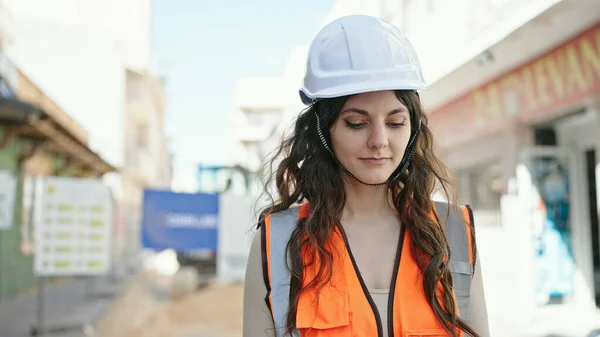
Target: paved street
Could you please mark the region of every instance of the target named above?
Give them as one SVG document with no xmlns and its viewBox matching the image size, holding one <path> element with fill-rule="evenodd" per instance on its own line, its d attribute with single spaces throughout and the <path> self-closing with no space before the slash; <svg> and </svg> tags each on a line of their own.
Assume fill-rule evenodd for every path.
<svg viewBox="0 0 600 337">
<path fill-rule="evenodd" d="M 113 283 L 106 278 L 97 278 L 95 286 L 92 279 L 78 278 L 80 279 L 68 279 L 53 285 L 46 285 L 44 300 L 44 313 L 45 327 L 50 330 L 55 330 L 54 336 L 73 337 L 84 336 L 83 327 L 88 324 L 94 324 L 110 305 L 117 289 Z M 30 336 L 31 328 L 37 326 L 38 314 L 38 293 L 34 291 L 0 303 L 0 337 L 23 337 Z"/>
</svg>

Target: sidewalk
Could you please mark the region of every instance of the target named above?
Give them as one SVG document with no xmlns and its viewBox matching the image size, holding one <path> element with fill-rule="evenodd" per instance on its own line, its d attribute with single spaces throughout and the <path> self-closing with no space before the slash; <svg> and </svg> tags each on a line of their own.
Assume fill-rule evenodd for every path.
<svg viewBox="0 0 600 337">
<path fill-rule="evenodd" d="M 489 323 L 492 337 L 587 337 L 589 333 L 595 329 L 600 329 L 600 311 L 587 310 L 571 305 L 551 306 L 539 310 L 529 321 L 523 318 L 525 313 L 522 309 L 520 297 L 524 295 L 518 274 L 522 270 L 518 268 L 519 254 L 514 248 L 516 244 L 514 239 L 505 229 L 498 227 L 481 227 L 477 231 L 478 248 L 482 265 Z M 592 334 L 588 337 L 596 337 Z"/>
<path fill-rule="evenodd" d="M 551 307 L 543 309 L 532 321 L 527 330 L 528 334 L 523 335 L 529 337 L 545 337 L 549 336 L 572 337 L 600 337 L 600 311 L 592 311 L 566 305 L 562 307 Z M 594 335 L 591 331 L 595 331 Z"/>
<path fill-rule="evenodd" d="M 38 336 L 82 337 L 89 335 L 89 327 L 94 326 L 119 295 L 121 287 L 129 277 L 124 271 L 119 273 L 110 273 L 104 276 L 90 277 L 76 277 L 53 284 L 48 281 L 44 284 L 44 320 L 43 324 L 45 333 Z M 39 292 L 39 283 L 38 289 L 29 293 L 0 301 L 0 337 L 24 337 L 31 336 L 32 328 L 36 328 L 38 324 Z"/>
</svg>

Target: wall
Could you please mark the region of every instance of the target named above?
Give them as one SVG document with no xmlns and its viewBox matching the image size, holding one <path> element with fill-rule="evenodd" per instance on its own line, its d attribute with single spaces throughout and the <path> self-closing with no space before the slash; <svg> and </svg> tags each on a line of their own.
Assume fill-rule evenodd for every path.
<svg viewBox="0 0 600 337">
<path fill-rule="evenodd" d="M 143 201 L 143 190 L 147 187 L 162 189 L 169 189 L 171 184 L 171 159 L 166 146 L 166 139 L 164 129 L 164 93 L 156 78 L 149 73 L 127 70 L 125 77 L 126 84 L 124 117 L 125 133 L 125 159 L 122 174 L 122 201 L 121 208 L 122 220 L 126 226 L 123 230 L 130 254 L 134 252 L 139 248 L 139 234 L 141 219 L 141 209 Z"/>
<path fill-rule="evenodd" d="M 112 165 L 118 167 L 124 165 L 125 151 L 125 128 L 124 124 L 125 92 L 125 70 L 127 66 L 138 69 L 149 65 L 149 0 L 118 1 L 82 0 L 60 0 L 50 3 L 43 0 L 7 0 L 14 13 L 14 40 L 7 53 L 13 62 L 43 91 L 63 110 L 89 133 L 89 147 Z M 119 174 L 109 174 L 103 179 L 111 188 L 118 201 L 122 198 L 122 183 Z"/>
<path fill-rule="evenodd" d="M 249 195 L 240 196 L 232 193 L 221 193 L 219 201 L 220 214 L 219 239 L 219 252 L 217 258 L 217 276 L 219 281 L 232 283 L 243 282 L 245 273 L 250 246 L 253 236 L 256 231 L 252 230 L 254 218 L 256 220 L 256 215 L 254 207 L 255 199 Z"/>
<path fill-rule="evenodd" d="M 63 110 L 89 133 L 89 147 L 112 165 L 119 166 L 123 163 L 123 143 L 124 71 L 123 64 L 113 46 L 113 42 L 105 36 L 94 34 L 88 31 L 56 27 L 46 23 L 19 18 L 16 25 L 15 43 L 7 52 L 11 59 L 22 72 Z"/>
<path fill-rule="evenodd" d="M 462 96 L 431 113 L 431 125 L 439 139 L 444 141 L 440 144 L 442 148 L 457 147 L 468 142 L 505 129 L 516 122 L 529 123 L 536 123 L 556 117 L 569 107 L 580 102 L 583 98 L 600 94 L 600 26 L 599 22 L 571 40 L 511 71 L 469 92 L 465 92 Z M 464 132 L 465 125 L 469 125 L 469 132 Z"/>
<path fill-rule="evenodd" d="M 20 252 L 21 238 L 20 223 L 22 200 L 22 179 L 19 179 L 17 185 L 17 193 L 15 201 L 15 207 L 13 225 L 10 230 L 0 231 L 0 299 L 5 298 L 14 294 L 19 291 L 31 286 L 35 283 L 35 278 L 33 274 L 33 261 L 32 256 L 25 256 Z M 20 141 L 12 141 L 5 147 L 0 150 L 0 169 L 5 170 L 9 170 L 16 174 L 18 167 L 18 163 L 17 159 L 21 152 L 22 144 Z M 3 137 L 6 130 L 0 125 L 0 139 Z"/>
<path fill-rule="evenodd" d="M 0 170 L 8 170 L 18 176 L 13 219 L 13 226 L 8 230 L 0 231 L 0 299 L 10 297 L 35 285 L 37 281 L 33 271 L 33 258 L 32 254 L 33 244 L 33 231 L 30 225 L 28 209 L 30 204 L 25 186 L 27 186 L 28 177 L 39 175 L 43 176 L 50 175 L 70 177 L 76 173 L 77 169 L 73 164 L 67 163 L 65 157 L 53 155 L 41 151 L 32 155 L 19 166 L 19 160 L 28 141 L 17 138 L 11 138 L 0 151 Z M 6 126 L 0 125 L 0 140 L 5 136 Z"/>
<path fill-rule="evenodd" d="M 88 31 L 108 36 L 116 42 L 113 48 L 119 52 L 126 66 L 135 69 L 145 69 L 149 67 L 150 49 L 150 0 L 55 0 L 51 1 L 43 0 L 4 0 L 16 17 L 26 18 L 56 26 L 66 28 L 76 27 Z"/>
<path fill-rule="evenodd" d="M 28 223 L 28 218 L 23 200 L 24 174 L 35 174 L 48 175 L 61 168 L 60 176 L 70 176 L 76 171 L 73 166 L 63 167 L 65 158 L 39 153 L 24 162 L 20 171 L 18 161 L 26 141 L 14 138 L 7 143 L 5 147 L 0 149 L 0 170 L 9 170 L 18 175 L 13 225 L 10 230 L 0 231 L 0 299 L 12 296 L 36 284 L 36 279 L 33 273 L 33 256 L 31 255 L 32 235 L 31 228 Z M 0 125 L 0 140 L 4 135 L 7 129 Z"/>
<path fill-rule="evenodd" d="M 454 70 L 503 39 L 516 29 L 561 0 L 538 0 L 526 2 L 513 0 L 458 0 L 454 1 L 434 0 L 427 1 L 415 0 L 403 0 L 403 10 L 397 11 L 398 15 L 391 15 L 392 21 L 407 33 L 421 59 L 425 78 L 430 83 L 434 83 Z M 444 57 L 440 58 L 441 53 Z"/>
</svg>

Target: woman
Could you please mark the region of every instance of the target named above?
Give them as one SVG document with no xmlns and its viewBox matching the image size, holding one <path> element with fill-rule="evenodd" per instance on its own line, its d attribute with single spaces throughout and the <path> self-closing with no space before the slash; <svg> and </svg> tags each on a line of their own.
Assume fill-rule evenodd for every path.
<svg viewBox="0 0 600 337">
<path fill-rule="evenodd" d="M 327 25 L 317 34 L 310 48 L 306 74 L 300 96 L 308 108 L 298 116 L 293 134 L 282 143 L 271 164 L 283 154 L 274 178 L 280 199 L 262 213 L 259 233 L 253 241 L 248 262 L 244 295 L 244 336 L 398 336 L 488 336 L 487 316 L 470 209 L 431 201 L 434 188 L 441 186 L 449 200 L 453 200 L 451 179 L 442 163 L 434 154 L 432 137 L 417 91 L 426 88 L 418 59 L 412 46 L 399 30 L 383 20 L 365 15 L 355 15 L 339 19 Z"/>
</svg>

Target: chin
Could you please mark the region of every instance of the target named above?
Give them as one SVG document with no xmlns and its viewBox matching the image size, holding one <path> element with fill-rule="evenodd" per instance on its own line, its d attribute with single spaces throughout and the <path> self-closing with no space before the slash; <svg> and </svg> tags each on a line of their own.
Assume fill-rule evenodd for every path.
<svg viewBox="0 0 600 337">
<path fill-rule="evenodd" d="M 393 172 L 392 170 L 392 172 L 380 173 L 373 173 L 375 172 L 365 173 L 353 174 L 361 181 L 368 184 L 379 184 L 387 181 L 390 177 Z"/>
</svg>

